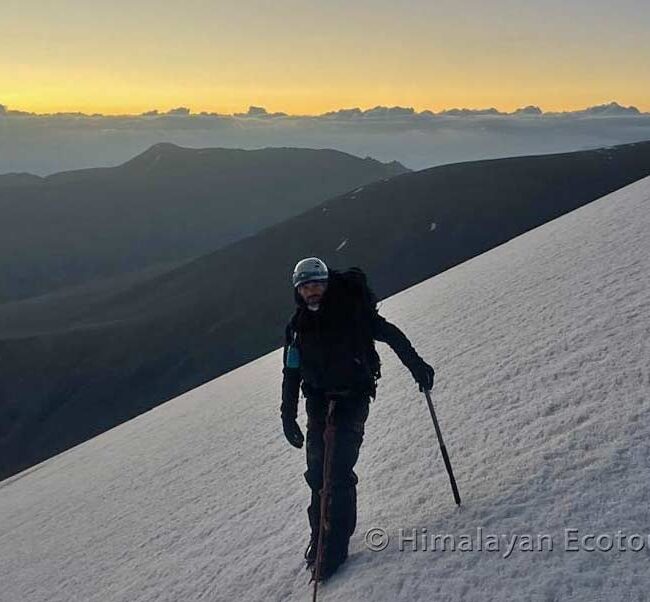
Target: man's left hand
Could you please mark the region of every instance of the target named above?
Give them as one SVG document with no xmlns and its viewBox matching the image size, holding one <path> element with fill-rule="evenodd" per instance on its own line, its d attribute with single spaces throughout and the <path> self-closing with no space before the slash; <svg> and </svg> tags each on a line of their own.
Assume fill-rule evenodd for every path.
<svg viewBox="0 0 650 602">
<path fill-rule="evenodd" d="M 435 373 L 433 367 L 428 364 L 423 360 L 420 360 L 418 364 L 411 369 L 412 374 L 419 386 L 419 391 L 431 390 L 433 386 Z"/>
</svg>

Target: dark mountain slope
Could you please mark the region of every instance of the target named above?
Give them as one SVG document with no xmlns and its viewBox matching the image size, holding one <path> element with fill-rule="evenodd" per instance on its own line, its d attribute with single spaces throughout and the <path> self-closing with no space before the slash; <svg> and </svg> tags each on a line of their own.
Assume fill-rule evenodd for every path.
<svg viewBox="0 0 650 602">
<path fill-rule="evenodd" d="M 274 148 L 251 151 L 227 149 L 187 149 L 168 144 L 157 144 L 125 164 L 112 168 L 88 169 L 61 173 L 44 178 L 22 174 L 0 175 L 0 302 L 41 294 L 63 287 L 138 270 L 150 266 L 181 261 L 210 252 L 306 210 L 333 196 L 372 182 L 408 171 L 397 163 L 384 164 L 369 158 L 363 159 L 333 150 Z"/>
<path fill-rule="evenodd" d="M 450 165 L 402 175 L 332 199 L 300 215 L 176 269 L 120 289 L 95 295 L 90 306 L 71 296 L 35 328 L 35 316 L 48 312 L 27 303 L 6 304 L 0 311 L 0 355 L 3 359 L 1 424 L 5 426 L 0 444 L 1 472 L 5 476 L 91 436 L 277 347 L 293 303 L 289 275 L 297 258 L 316 254 L 335 267 L 357 264 L 365 267 L 380 297 L 390 295 L 623 186 L 650 174 L 650 142 L 600 150 Z M 269 403 L 278 403 L 279 391 L 268 391 Z"/>
</svg>

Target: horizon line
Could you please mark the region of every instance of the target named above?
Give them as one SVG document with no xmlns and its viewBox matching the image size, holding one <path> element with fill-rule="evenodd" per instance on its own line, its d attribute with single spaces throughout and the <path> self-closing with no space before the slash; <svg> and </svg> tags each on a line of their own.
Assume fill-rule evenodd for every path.
<svg viewBox="0 0 650 602">
<path fill-rule="evenodd" d="M 512 111 L 503 111 L 494 107 L 472 108 L 459 106 L 435 111 L 426 108 L 419 111 L 411 106 L 392 105 L 394 106 L 378 105 L 363 109 L 358 106 L 340 108 L 320 113 L 309 114 L 303 113 L 269 112 L 265 107 L 258 105 L 249 105 L 247 112 L 224 113 L 213 111 L 194 111 L 186 106 L 179 106 L 163 111 L 156 109 L 138 112 L 89 112 L 74 110 L 47 112 L 40 112 L 11 108 L 7 105 L 0 103 L 0 116 L 24 116 L 43 117 L 72 116 L 98 118 L 103 117 L 153 117 L 176 116 L 192 117 L 253 118 L 286 117 L 291 118 L 352 117 L 373 116 L 373 114 L 390 114 L 394 116 L 442 116 L 475 115 L 480 116 L 565 115 L 586 113 L 608 115 L 650 115 L 650 106 L 647 111 L 633 105 L 627 106 L 616 101 L 610 101 L 600 104 L 592 105 L 579 109 L 542 110 L 539 105 L 531 104 L 520 107 Z"/>
</svg>

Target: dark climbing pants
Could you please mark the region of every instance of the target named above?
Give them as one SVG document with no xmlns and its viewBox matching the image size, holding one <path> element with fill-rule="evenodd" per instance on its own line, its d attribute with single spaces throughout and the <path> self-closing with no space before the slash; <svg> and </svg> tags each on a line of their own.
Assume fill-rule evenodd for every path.
<svg viewBox="0 0 650 602">
<path fill-rule="evenodd" d="M 356 527 L 356 487 L 358 478 L 353 469 L 358 459 L 360 447 L 363 441 L 364 425 L 369 413 L 369 397 L 362 395 L 336 396 L 337 403 L 334 413 L 335 434 L 331 470 L 330 531 L 327 536 L 326 553 L 326 562 L 336 564 L 344 560 L 347 555 L 349 539 Z M 323 472 L 325 448 L 323 436 L 325 428 L 328 402 L 325 396 L 314 396 L 307 397 L 307 425 L 306 448 L 307 469 L 305 478 L 311 490 L 311 501 L 308 511 L 309 520 L 313 538 L 318 536 L 320 517 L 320 491 L 323 485 Z"/>
</svg>

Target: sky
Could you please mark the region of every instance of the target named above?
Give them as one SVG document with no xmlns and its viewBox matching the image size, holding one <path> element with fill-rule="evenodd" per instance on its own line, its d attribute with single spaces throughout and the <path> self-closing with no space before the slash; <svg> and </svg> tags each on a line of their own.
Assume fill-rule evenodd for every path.
<svg viewBox="0 0 650 602">
<path fill-rule="evenodd" d="M 436 111 L 457 107 L 478 108 L 494 107 L 507 112 L 533 103 L 546 111 L 573 110 L 614 100 L 650 111 L 650 14 L 641 0 L 512 1 L 508 0 L 479 1 L 371 0 L 314 2 L 293 0 L 219 0 L 137 0 L 3 0 L 0 24 L 0 103 L 13 109 L 42 113 L 68 111 L 115 115 L 186 106 L 195 111 L 233 113 L 254 105 L 298 115 L 313 115 L 346 107 L 405 106 Z"/>
</svg>

